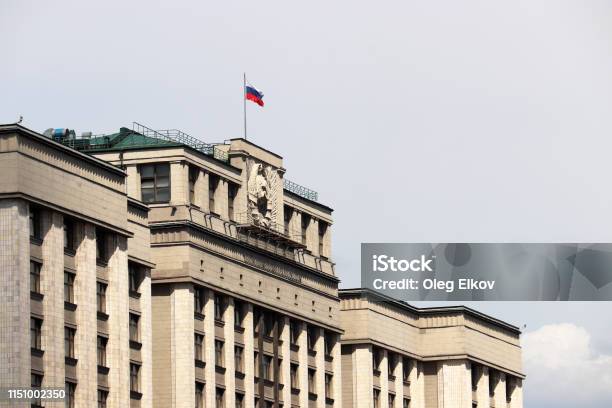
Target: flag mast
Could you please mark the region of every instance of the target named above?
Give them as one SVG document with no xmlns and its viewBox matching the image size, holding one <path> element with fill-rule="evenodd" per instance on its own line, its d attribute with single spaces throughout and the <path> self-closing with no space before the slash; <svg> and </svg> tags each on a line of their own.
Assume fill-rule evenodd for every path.
<svg viewBox="0 0 612 408">
<path fill-rule="evenodd" d="M 247 126 L 246 105 L 246 73 L 243 73 L 243 103 L 244 123 L 244 135 L 245 141 L 247 138 Z"/>
</svg>

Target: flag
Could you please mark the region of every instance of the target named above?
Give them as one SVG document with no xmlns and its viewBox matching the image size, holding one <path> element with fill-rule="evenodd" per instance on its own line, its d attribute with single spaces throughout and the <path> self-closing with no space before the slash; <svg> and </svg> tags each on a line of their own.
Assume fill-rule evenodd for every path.
<svg viewBox="0 0 612 408">
<path fill-rule="evenodd" d="M 245 88 L 245 98 L 254 102 L 260 106 L 264 107 L 263 96 L 264 96 L 262 92 L 258 90 L 254 87 L 250 85 L 246 85 Z"/>
</svg>

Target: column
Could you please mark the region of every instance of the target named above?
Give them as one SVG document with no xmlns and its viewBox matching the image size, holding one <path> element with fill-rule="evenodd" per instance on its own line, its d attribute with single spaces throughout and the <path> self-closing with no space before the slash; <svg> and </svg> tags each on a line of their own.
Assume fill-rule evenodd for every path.
<svg viewBox="0 0 612 408">
<path fill-rule="evenodd" d="M 43 387 L 64 388 L 65 382 L 64 343 L 64 299 L 63 295 L 64 267 L 63 216 L 59 213 L 52 211 L 44 211 L 42 215 L 42 229 L 45 233 L 42 245 L 42 255 L 43 261 L 41 271 L 41 292 L 43 296 L 44 322 L 42 326 L 42 348 L 45 352 L 43 360 L 44 368 Z M 44 404 L 49 407 L 63 407 L 63 402 L 53 402 L 49 401 Z"/>
<path fill-rule="evenodd" d="M 76 250 L 75 258 L 76 274 L 74 285 L 74 301 L 77 306 L 76 315 L 77 329 L 75 339 L 75 356 L 78 360 L 76 370 L 78 381 L 75 398 L 77 406 L 97 406 L 97 313 L 96 290 L 96 244 L 95 229 L 93 224 L 78 222 L 75 230 L 76 240 L 79 244 Z M 115 404 L 110 403 L 110 407 L 120 407 L 119 401 L 116 397 L 119 390 L 119 386 L 114 387 L 111 381 L 111 395 L 115 394 Z M 109 321 L 109 333 L 111 330 L 110 319 L 117 318 L 117 312 L 111 311 Z M 116 366 L 112 366 L 110 375 L 117 371 Z"/>
<path fill-rule="evenodd" d="M 510 403 L 509 408 L 523 408 L 523 396 L 522 383 L 522 379 L 518 378 L 514 378 L 514 386 L 512 390 L 511 399 Z"/>
<path fill-rule="evenodd" d="M 188 165 L 184 162 L 172 162 L 170 165 L 170 181 L 171 197 L 170 202 L 175 205 L 185 205 L 189 203 L 189 191 L 188 184 L 189 186 L 188 173 Z"/>
<path fill-rule="evenodd" d="M 373 365 L 372 358 L 372 347 L 368 344 L 355 345 L 353 356 L 353 376 L 352 380 L 354 385 L 354 389 L 353 402 L 356 408 L 371 408 L 373 399 L 373 376 L 372 369 Z M 344 379 L 344 381 L 348 381 L 350 379 Z"/>
<path fill-rule="evenodd" d="M 325 353 L 324 344 L 325 338 L 324 333 L 324 329 L 320 328 L 317 328 L 318 336 L 315 345 L 315 350 L 316 378 L 315 376 L 316 385 L 317 401 L 316 406 L 319 408 L 325 408 Z"/>
<path fill-rule="evenodd" d="M 308 356 L 307 333 L 307 326 L 306 322 L 301 322 L 301 326 L 298 341 L 298 358 L 299 362 L 298 373 L 298 379 L 300 391 L 299 398 L 299 403 L 300 407 L 309 407 L 308 388 Z"/>
<path fill-rule="evenodd" d="M 411 371 L 409 376 L 410 382 L 410 387 L 409 387 L 411 399 L 411 404 L 410 404 L 412 408 L 425 408 L 425 390 L 423 365 L 420 361 L 413 360 L 413 367 Z"/>
<path fill-rule="evenodd" d="M 282 390 L 282 399 L 285 407 L 291 407 L 291 391 L 290 368 L 290 320 L 288 316 L 284 316 L 282 319 L 282 330 L 280 334 L 280 340 L 282 341 L 280 353 L 282 355 L 281 370 L 281 379 L 284 386 Z"/>
<path fill-rule="evenodd" d="M 204 309 L 205 318 L 204 322 L 205 340 L 204 338 L 205 368 L 205 378 L 206 382 L 205 387 L 205 407 L 215 407 L 215 401 L 216 384 L 215 375 L 215 334 L 214 311 L 214 293 L 212 290 L 206 289 L 206 299 Z M 191 335 L 193 338 L 193 329 Z M 192 358 L 192 367 L 193 365 L 193 356 Z M 195 404 L 191 404 L 193 407 Z"/>
<path fill-rule="evenodd" d="M 498 379 L 494 391 L 494 399 L 496 408 L 502 407 L 506 407 L 507 403 L 506 398 L 506 377 L 505 373 L 497 372 Z"/>
<path fill-rule="evenodd" d="M 190 408 L 195 406 L 195 390 L 194 319 L 193 315 L 194 305 L 194 301 L 193 286 L 189 283 L 178 283 L 173 286 L 171 303 L 172 311 L 171 323 L 172 353 L 172 373 L 167 374 L 174 376 L 173 391 L 174 408 Z"/>
<path fill-rule="evenodd" d="M 331 259 L 332 257 L 332 238 L 331 240 L 332 230 L 331 232 L 332 225 L 328 223 L 324 237 L 324 252 L 323 256 L 324 256 Z"/>
<path fill-rule="evenodd" d="M 140 285 L 140 291 L 141 295 L 140 300 L 141 311 L 140 322 L 140 334 L 142 346 L 141 351 L 142 363 L 141 372 L 141 391 L 143 395 L 141 401 L 141 407 L 151 407 L 153 403 L 152 398 L 153 389 L 152 388 L 152 340 L 151 285 L 151 279 L 150 270 L 146 267 L 143 279 Z"/>
<path fill-rule="evenodd" d="M 254 408 L 254 369 L 255 365 L 254 356 L 254 327 L 253 306 L 250 302 L 245 305 L 244 326 L 244 342 L 245 346 L 244 351 L 244 365 L 245 377 L 244 381 L 245 391 L 244 404 L 245 408 Z"/>
<path fill-rule="evenodd" d="M 0 343 L 4 349 L 0 356 L 0 386 L 13 386 L 30 387 L 31 381 L 30 318 L 30 283 L 29 270 L 30 246 L 28 218 L 29 214 L 28 205 L 26 201 L 14 199 L 0 199 L 0 276 L 0 294 L 2 298 L 0 305 Z M 29 407 L 29 403 L 15 404 L 16 407 Z"/>
<path fill-rule="evenodd" d="M 382 356 L 379 368 L 380 374 L 380 387 L 381 391 L 380 400 L 380 406 L 385 408 L 388 407 L 389 380 L 388 377 L 388 352 L 386 349 L 382 349 Z"/>
<path fill-rule="evenodd" d="M 479 373 L 477 387 L 476 392 L 476 396 L 477 402 L 480 407 L 490 407 L 489 384 L 489 371 L 488 367 L 484 366 L 479 366 L 476 368 L 480 371 Z"/>
<path fill-rule="evenodd" d="M 138 165 L 134 164 L 126 165 L 126 171 L 128 176 L 126 182 L 127 186 L 127 195 L 132 198 L 139 200 L 141 200 L 141 192 L 140 175 L 138 171 Z"/>
<path fill-rule="evenodd" d="M 208 212 L 208 181 L 207 174 L 203 170 L 199 169 L 198 171 L 198 175 L 196 179 L 194 188 L 195 198 L 195 204 L 203 211 Z"/>
<path fill-rule="evenodd" d="M 438 405 L 447 408 L 471 408 L 472 404 L 471 391 L 471 375 L 466 361 L 462 360 L 451 360 L 438 363 Z M 503 405 L 498 406 L 503 408 Z"/>
<path fill-rule="evenodd" d="M 228 184 L 226 180 L 220 178 L 217 188 L 215 192 L 215 209 L 217 213 L 224 220 L 229 220 L 228 207 Z"/>
<path fill-rule="evenodd" d="M 108 264 L 108 279 L 107 298 L 109 313 L 108 325 L 109 335 L 107 346 L 107 361 L 110 369 L 109 374 L 109 384 L 110 388 L 109 399 L 109 407 L 118 408 L 124 406 L 126 401 L 130 401 L 130 369 L 129 360 L 130 356 L 129 345 L 129 294 L 127 255 L 127 237 L 112 235 L 111 239 Z M 92 309 L 95 317 L 96 300 L 95 276 L 94 272 Z M 96 354 L 96 338 L 94 329 L 93 346 L 94 359 Z M 93 402 L 97 405 L 97 394 Z M 93 252 L 95 260 L 95 246 Z"/>
<path fill-rule="evenodd" d="M 333 389 L 334 407 L 343 407 L 342 396 L 343 377 L 342 374 L 342 362 L 341 347 L 340 336 L 339 334 L 335 336 L 335 342 L 333 346 L 332 352 L 333 364 L 332 362 L 333 372 Z"/>
<path fill-rule="evenodd" d="M 395 401 L 394 408 L 402 408 L 403 406 L 404 391 L 403 378 L 403 371 L 404 369 L 403 364 L 403 360 L 404 360 L 402 355 L 396 355 L 397 362 L 393 371 L 393 375 L 395 378 L 395 389 L 394 387 L 395 395 Z"/>
<path fill-rule="evenodd" d="M 235 371 L 234 348 L 235 344 L 234 313 L 234 299 L 228 296 L 227 306 L 225 310 L 223 318 L 225 323 L 224 328 L 224 333 L 225 347 L 224 354 L 226 371 L 225 372 L 225 401 L 226 407 L 231 407 L 235 406 Z"/>
<path fill-rule="evenodd" d="M 313 255 L 314 256 L 319 256 L 319 237 L 318 230 L 319 220 L 315 218 L 312 218 L 307 233 L 309 242 L 308 244 Z"/>
</svg>

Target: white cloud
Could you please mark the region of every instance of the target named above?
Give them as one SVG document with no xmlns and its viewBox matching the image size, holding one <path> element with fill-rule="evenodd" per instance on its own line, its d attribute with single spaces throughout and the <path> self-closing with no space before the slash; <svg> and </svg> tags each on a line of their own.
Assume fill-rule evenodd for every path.
<svg viewBox="0 0 612 408">
<path fill-rule="evenodd" d="M 597 353 L 592 347 L 590 333 L 583 328 L 570 323 L 546 325 L 533 332 L 527 333 L 523 336 L 523 345 L 525 369 L 527 376 L 525 387 L 526 406 L 539 407 L 573 407 L 580 406 L 592 408 L 612 406 L 612 355 Z"/>
</svg>

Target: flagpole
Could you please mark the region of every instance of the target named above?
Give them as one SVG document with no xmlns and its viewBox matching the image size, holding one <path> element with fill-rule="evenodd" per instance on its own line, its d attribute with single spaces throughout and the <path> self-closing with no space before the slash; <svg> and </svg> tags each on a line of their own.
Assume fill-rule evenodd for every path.
<svg viewBox="0 0 612 408">
<path fill-rule="evenodd" d="M 243 73 L 243 102 L 244 122 L 244 135 L 245 141 L 247 138 L 247 126 L 246 105 L 246 73 Z"/>
</svg>

